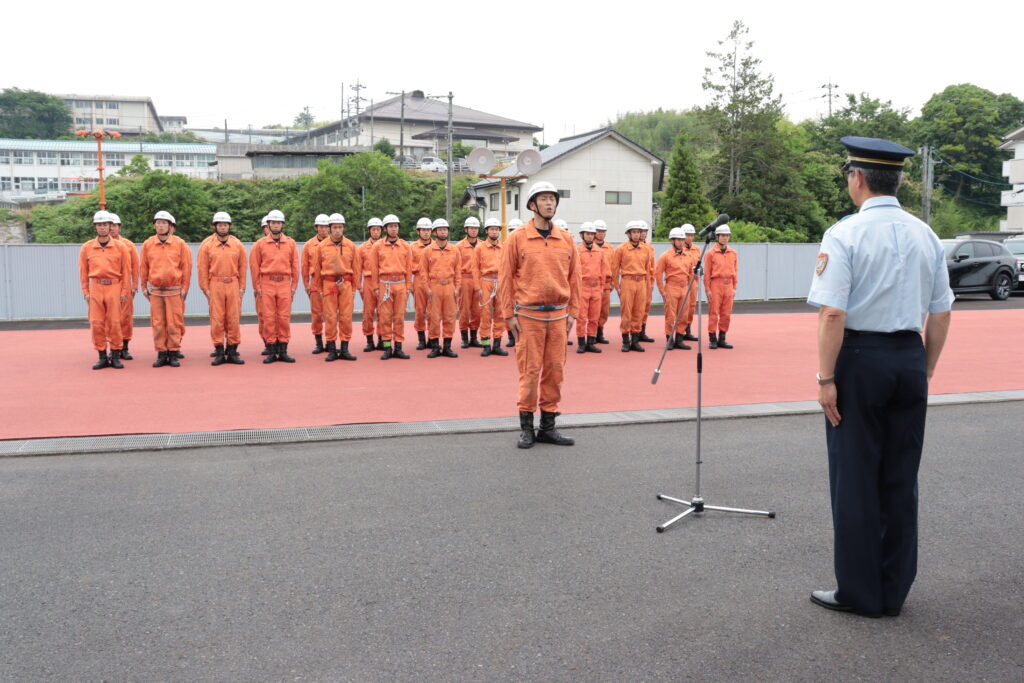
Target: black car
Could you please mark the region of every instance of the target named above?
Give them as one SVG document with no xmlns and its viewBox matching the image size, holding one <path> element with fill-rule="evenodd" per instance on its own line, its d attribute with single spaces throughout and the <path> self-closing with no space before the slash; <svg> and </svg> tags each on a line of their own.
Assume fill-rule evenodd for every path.
<svg viewBox="0 0 1024 683">
<path fill-rule="evenodd" d="M 945 253 L 951 288 L 955 294 L 980 292 L 987 293 L 995 300 L 1006 300 L 1016 284 L 1019 276 L 1018 264 L 1013 255 L 1000 243 L 984 240 L 965 239 L 963 240 L 942 240 Z"/>
<path fill-rule="evenodd" d="M 1024 290 L 1024 238 L 1014 238 L 1006 240 L 1003 244 L 1017 260 L 1020 271 L 1018 275 L 1017 291 Z"/>
</svg>

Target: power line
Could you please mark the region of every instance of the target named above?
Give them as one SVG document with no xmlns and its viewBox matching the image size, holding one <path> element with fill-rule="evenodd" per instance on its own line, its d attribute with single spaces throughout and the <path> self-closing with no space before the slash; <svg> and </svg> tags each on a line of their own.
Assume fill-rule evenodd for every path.
<svg viewBox="0 0 1024 683">
<path fill-rule="evenodd" d="M 940 187 L 950 194 L 953 199 L 957 201 L 966 201 L 970 203 L 997 208 L 1004 208 L 1001 204 L 997 204 L 976 199 L 963 195 L 957 196 L 956 191 L 951 189 L 944 184 L 938 183 L 939 187 Z"/>
<path fill-rule="evenodd" d="M 933 157 L 940 163 L 950 168 L 954 171 L 974 180 L 984 183 L 1001 186 L 1009 186 L 1012 184 L 1005 181 L 996 182 L 972 175 L 957 168 L 937 155 L 933 152 Z"/>
</svg>

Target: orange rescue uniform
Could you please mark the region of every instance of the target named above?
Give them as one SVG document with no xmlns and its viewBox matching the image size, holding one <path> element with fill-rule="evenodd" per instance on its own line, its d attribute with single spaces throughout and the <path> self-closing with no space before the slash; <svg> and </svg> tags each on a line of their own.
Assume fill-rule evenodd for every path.
<svg viewBox="0 0 1024 683">
<path fill-rule="evenodd" d="M 481 291 L 480 306 L 480 337 L 483 342 L 500 338 L 506 330 L 505 320 L 498 309 L 497 293 L 498 289 L 498 278 L 503 246 L 501 242 L 492 244 L 489 240 L 485 240 L 473 250 L 473 279 L 475 283 L 475 289 Z"/>
<path fill-rule="evenodd" d="M 461 267 L 461 293 L 459 311 L 459 327 L 460 331 L 479 330 L 481 323 L 481 301 L 477 294 L 477 286 L 474 276 L 474 254 L 483 245 L 479 237 L 473 245 L 467 237 L 455 244 L 455 248 L 459 252 Z"/>
<path fill-rule="evenodd" d="M 323 301 L 321 293 L 318 289 L 312 287 L 312 263 L 317 246 L 328 239 L 320 240 L 319 235 L 315 235 L 304 244 L 301 255 L 301 276 L 304 287 L 307 291 L 310 301 L 312 334 L 317 335 L 322 334 L 324 318 L 323 311 Z"/>
<path fill-rule="evenodd" d="M 386 238 L 377 242 L 371 251 L 370 260 L 370 273 L 371 285 L 379 294 L 378 326 L 380 335 L 384 341 L 404 342 L 404 320 L 407 298 L 413 270 L 413 254 L 412 247 L 399 237 L 393 244 Z"/>
<path fill-rule="evenodd" d="M 204 241 L 199 248 L 197 266 L 199 286 L 208 295 L 211 339 L 214 345 L 240 345 L 241 296 L 246 286 L 246 252 L 243 244 L 234 235 L 228 235 L 227 240 L 223 243 L 215 236 Z"/>
<path fill-rule="evenodd" d="M 130 260 L 131 280 L 129 293 L 121 307 L 122 314 L 121 333 L 125 341 L 131 341 L 133 337 L 134 317 L 134 294 L 139 290 L 140 260 L 138 251 L 133 243 L 120 235 L 114 239 L 127 250 Z"/>
<path fill-rule="evenodd" d="M 603 327 L 607 322 L 610 312 L 611 291 L 613 290 L 611 278 L 611 267 L 612 257 L 615 250 L 614 246 L 606 242 L 600 247 L 604 253 L 608 269 L 608 274 L 603 291 L 600 315 L 598 319 L 598 326 Z"/>
<path fill-rule="evenodd" d="M 612 282 L 619 292 L 621 317 L 620 324 L 620 333 L 625 334 L 640 333 L 645 309 L 644 297 L 649 298 L 649 283 L 653 276 L 654 266 L 652 252 L 643 242 L 635 246 L 628 240 L 617 247 L 612 256 Z"/>
<path fill-rule="evenodd" d="M 258 303 L 262 309 L 265 338 L 267 344 L 288 343 L 290 339 L 290 318 L 292 302 L 295 290 L 299 283 L 298 249 L 295 240 L 282 234 L 277 242 L 270 236 L 263 237 L 253 245 L 250 257 L 250 268 L 254 291 L 259 291 Z"/>
<path fill-rule="evenodd" d="M 723 252 L 719 244 L 710 247 L 706 253 L 704 266 L 705 278 L 705 287 L 709 295 L 709 333 L 725 332 L 729 330 L 732 308 L 736 289 L 738 285 L 738 257 L 736 251 L 728 247 Z"/>
<path fill-rule="evenodd" d="M 686 328 L 688 311 L 691 316 L 693 311 L 689 311 L 696 299 L 696 283 L 691 287 L 686 306 L 680 312 L 680 306 L 693 274 L 693 268 L 699 257 L 699 249 L 694 248 L 696 253 L 684 247 L 678 251 L 673 246 L 660 256 L 656 264 L 654 274 L 656 286 L 664 301 L 665 335 L 671 338 L 675 333 L 684 334 Z M 673 322 L 677 323 L 673 331 Z"/>
<path fill-rule="evenodd" d="M 502 318 L 516 317 L 521 329 L 515 346 L 519 380 L 517 403 L 520 412 L 535 412 L 538 406 L 544 412 L 557 412 L 561 396 L 566 354 L 567 327 L 566 316 L 576 318 L 579 313 L 581 282 L 578 252 L 569 233 L 552 225 L 550 234 L 546 239 L 539 233 L 533 219 L 509 236 L 504 246 L 499 273 L 499 306 Z M 554 307 L 554 310 L 537 310 L 537 306 Z"/>
<path fill-rule="evenodd" d="M 428 338 L 440 340 L 442 331 L 445 339 L 452 338 L 454 334 L 457 303 L 457 293 L 461 291 L 462 267 L 459 251 L 450 243 L 446 243 L 442 249 L 436 242 L 421 252 L 417 278 L 424 277 L 429 284 L 429 293 Z"/>
<path fill-rule="evenodd" d="M 654 280 L 653 271 L 648 282 L 648 290 L 646 296 L 646 300 L 642 322 L 642 327 L 645 327 L 648 321 L 649 312 L 653 301 Z M 652 261 L 656 261 L 656 252 L 652 244 L 645 242 L 642 243 L 649 249 Z"/>
<path fill-rule="evenodd" d="M 374 335 L 374 321 L 377 320 L 377 336 L 380 337 L 379 304 L 372 285 L 371 261 L 373 248 L 380 240 L 367 239 L 358 249 L 360 258 L 362 278 L 362 282 L 359 289 L 361 294 L 363 311 L 362 312 L 362 331 L 364 336 L 369 337 Z"/>
<path fill-rule="evenodd" d="M 158 352 L 179 351 L 184 329 L 184 304 L 190 284 L 192 267 L 192 254 L 186 242 L 171 234 L 163 242 L 157 235 L 153 235 L 142 244 L 140 266 L 140 286 L 150 293 L 151 324 L 155 347 Z"/>
<path fill-rule="evenodd" d="M 317 249 L 312 265 L 312 279 L 313 287 L 323 293 L 326 341 L 333 342 L 339 339 L 343 342 L 351 341 L 355 286 L 361 280 L 362 266 L 362 258 L 354 242 L 343 236 L 341 242 L 334 242 L 332 237 L 324 240 Z"/>
<path fill-rule="evenodd" d="M 598 327 L 605 284 L 610 276 L 610 272 L 604 250 L 595 244 L 588 248 L 585 242 L 581 242 L 576 246 L 580 259 L 580 268 L 582 284 L 577 336 L 586 337 L 596 337 Z"/>
<path fill-rule="evenodd" d="M 108 344 L 113 351 L 123 349 L 122 319 L 122 297 L 130 299 L 130 257 L 124 247 L 110 238 L 104 246 L 97 237 L 83 244 L 79 256 L 80 280 L 83 296 L 88 297 L 88 316 L 94 349 L 98 351 L 106 351 Z"/>
<path fill-rule="evenodd" d="M 424 245 L 422 241 L 418 239 L 411 243 L 413 261 L 413 273 L 415 277 L 414 288 L 414 329 L 418 332 L 425 332 L 427 328 L 427 316 L 429 284 L 426 277 L 420 278 L 419 273 L 420 259 L 424 251 L 433 245 L 433 239 Z"/>
</svg>

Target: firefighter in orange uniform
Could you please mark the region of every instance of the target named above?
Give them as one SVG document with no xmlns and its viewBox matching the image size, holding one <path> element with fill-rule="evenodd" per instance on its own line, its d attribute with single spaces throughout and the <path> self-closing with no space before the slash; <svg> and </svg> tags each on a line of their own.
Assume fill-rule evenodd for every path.
<svg viewBox="0 0 1024 683">
<path fill-rule="evenodd" d="M 417 221 L 416 230 L 418 237 L 411 245 L 413 256 L 413 273 L 415 280 L 413 285 L 415 318 L 414 325 L 418 337 L 417 350 L 422 350 L 427 348 L 426 334 L 429 284 L 426 277 L 420 278 L 419 273 L 419 264 L 423 251 L 432 246 L 432 221 L 428 218 L 422 217 Z"/>
<path fill-rule="evenodd" d="M 279 361 L 294 363 L 295 359 L 287 354 L 290 337 L 290 316 L 295 291 L 300 282 L 297 244 L 294 240 L 283 233 L 285 220 L 284 213 L 275 209 L 267 214 L 269 235 L 257 241 L 253 246 L 250 257 L 250 266 L 254 292 L 262 309 L 266 339 L 269 351 L 263 363 Z"/>
<path fill-rule="evenodd" d="M 363 305 L 362 318 L 362 330 L 367 342 L 362 352 L 371 352 L 375 350 L 383 350 L 383 339 L 380 333 L 380 325 L 378 311 L 379 305 L 372 286 L 370 263 L 371 254 L 374 246 L 381 238 L 383 231 L 383 224 L 380 218 L 373 217 L 367 222 L 368 239 L 358 247 L 360 258 L 362 277 L 362 284 L 358 283 Z M 374 343 L 374 323 L 376 318 L 377 324 L 377 335 L 378 341 Z"/>
<path fill-rule="evenodd" d="M 501 221 L 493 217 L 487 219 L 485 223 L 486 240 L 473 251 L 473 278 L 478 299 L 481 303 L 480 320 L 480 330 L 482 350 L 481 356 L 486 357 L 490 355 L 507 356 L 508 352 L 501 348 L 502 336 L 505 330 L 505 322 L 498 308 L 497 296 L 498 286 L 498 275 L 503 247 L 500 241 L 501 229 Z"/>
<path fill-rule="evenodd" d="M 588 352 L 601 353 L 601 349 L 596 344 L 598 323 L 605 284 L 610 275 L 604 250 L 595 244 L 596 228 L 592 222 L 585 221 L 580 228 L 581 242 L 577 245 L 580 261 L 580 269 L 582 282 L 579 315 L 577 322 L 577 354 Z"/>
<path fill-rule="evenodd" d="M 384 351 L 380 359 L 385 360 L 392 358 L 407 359 L 411 358 L 402 349 L 404 338 L 404 319 L 413 271 L 413 254 L 411 246 L 399 237 L 400 222 L 397 216 L 390 214 L 383 219 L 386 236 L 376 243 L 370 253 L 370 279 L 378 305 L 378 323 Z"/>
<path fill-rule="evenodd" d="M 261 356 L 268 356 L 271 352 L 270 346 L 266 338 L 265 325 L 263 317 L 261 296 L 254 289 L 255 311 L 257 319 L 259 335 L 264 344 L 264 348 L 261 352 Z M 270 232 L 268 226 L 267 215 L 261 218 L 261 227 L 264 237 L 269 236 Z M 256 247 L 254 242 L 253 247 Z"/>
<path fill-rule="evenodd" d="M 708 324 L 710 349 L 723 348 L 732 350 L 733 345 L 726 343 L 726 333 L 730 327 L 731 313 L 736 290 L 738 285 L 738 256 L 736 251 L 727 246 L 731 236 L 730 227 L 726 224 L 715 228 L 716 245 L 708 249 L 704 260 L 705 286 L 709 309 Z"/>
<path fill-rule="evenodd" d="M 603 251 L 608 268 L 608 275 L 603 289 L 601 307 L 596 336 L 596 344 L 609 344 L 610 342 L 604 335 L 604 328 L 610 313 L 610 295 L 613 288 L 611 281 L 611 259 L 616 247 L 606 243 L 607 226 L 604 220 L 599 219 L 593 222 L 596 230 L 595 245 Z"/>
<path fill-rule="evenodd" d="M 158 211 L 154 218 L 154 234 L 143 243 L 140 262 L 140 285 L 144 295 L 150 302 L 153 337 L 158 356 L 152 367 L 179 366 L 178 357 L 184 325 L 184 306 L 190 284 L 192 265 L 191 251 L 185 242 L 171 233 L 175 220 L 171 214 L 165 211 Z"/>
<path fill-rule="evenodd" d="M 653 343 L 655 340 L 646 334 L 646 327 L 653 298 L 654 282 L 653 271 L 648 282 L 648 287 L 645 300 L 644 314 L 642 320 L 639 341 L 646 343 Z M 649 251 L 653 262 L 656 260 L 656 253 L 653 245 L 649 243 L 647 239 L 650 232 L 649 225 L 644 221 L 638 221 L 644 231 L 641 237 L 641 242 Z"/>
<path fill-rule="evenodd" d="M 123 343 L 122 325 L 123 315 L 123 304 L 130 294 L 131 259 L 125 248 L 110 236 L 112 215 L 102 209 L 94 214 L 93 222 L 97 237 L 83 244 L 79 256 L 79 270 L 82 293 L 88 305 L 88 316 L 93 344 L 98 353 L 98 362 L 92 366 L 95 371 L 110 366 L 120 370 L 124 367 L 120 360 Z"/>
<path fill-rule="evenodd" d="M 317 249 L 312 266 L 313 287 L 321 291 L 323 296 L 327 343 L 326 363 L 342 359 L 350 362 L 358 359 L 348 351 L 351 338 L 355 288 L 361 277 L 361 257 L 354 242 L 344 237 L 345 219 L 339 212 L 329 216 L 330 236 Z"/>
<path fill-rule="evenodd" d="M 462 270 L 459 315 L 459 322 L 460 334 L 462 339 L 461 348 L 481 348 L 482 344 L 478 340 L 478 332 L 481 321 L 481 302 L 477 294 L 477 287 L 473 274 L 474 254 L 480 243 L 479 237 L 480 221 L 475 217 L 467 217 L 464 223 L 465 238 L 454 245 L 459 252 Z"/>
<path fill-rule="evenodd" d="M 508 221 L 506 229 L 506 243 L 509 237 L 510 238 L 514 231 L 515 231 L 523 226 L 523 221 L 517 218 L 513 218 Z M 515 333 L 510 329 L 508 329 L 508 338 L 507 347 L 512 348 L 515 346 Z"/>
<path fill-rule="evenodd" d="M 133 242 L 120 236 L 121 221 L 118 215 L 114 213 L 110 213 L 112 220 L 110 236 L 126 249 L 130 259 L 131 277 L 130 292 L 122 306 L 122 334 L 124 338 L 120 356 L 121 360 L 134 360 L 129 350 L 129 344 L 133 336 L 134 298 L 139 286 L 139 254 Z"/>
<path fill-rule="evenodd" d="M 691 329 L 692 321 L 695 314 L 698 292 L 698 282 L 694 280 L 684 314 L 685 327 L 682 339 L 685 341 L 697 341 L 698 337 L 692 334 Z M 694 244 L 694 240 L 696 232 L 695 227 L 691 224 L 687 223 L 682 225 L 683 237 L 683 250 L 690 254 L 694 267 L 700 260 L 700 248 Z"/>
<path fill-rule="evenodd" d="M 311 310 L 311 326 L 315 341 L 315 345 L 311 352 L 313 354 L 319 354 L 325 351 L 323 343 L 323 301 L 321 292 L 311 286 L 312 273 L 311 267 L 316 247 L 327 239 L 329 231 L 328 218 L 327 214 L 318 214 L 314 221 L 315 235 L 303 245 L 301 256 L 301 273 L 303 285 L 309 298 Z"/>
<path fill-rule="evenodd" d="M 622 352 L 635 351 L 642 352 L 646 350 L 640 345 L 640 334 L 645 306 L 644 298 L 648 295 L 648 283 L 653 274 L 653 258 L 647 246 L 641 242 L 641 236 L 646 231 L 642 221 L 632 221 L 626 225 L 628 240 L 617 247 L 612 257 L 612 282 L 620 300 L 620 331 L 622 335 Z"/>
<path fill-rule="evenodd" d="M 199 286 L 208 300 L 209 305 L 211 338 L 214 345 L 214 358 L 210 365 L 217 366 L 227 363 L 241 365 L 245 362 L 239 357 L 241 301 L 246 285 L 246 252 L 243 244 L 230 233 L 232 223 L 230 215 L 225 212 L 217 212 L 212 219 L 215 234 L 204 241 L 199 248 L 197 266 Z"/>
<path fill-rule="evenodd" d="M 581 282 L 578 254 L 570 234 L 552 224 L 559 200 L 558 190 L 550 182 L 537 182 L 529 190 L 526 207 L 534 213 L 534 218 L 509 237 L 504 247 L 499 274 L 499 305 L 509 330 L 517 336 L 516 358 L 519 375 L 519 384 L 517 400 L 522 431 L 517 444 L 518 448 L 531 448 L 536 441 L 561 445 L 574 445 L 574 440 L 558 432 L 555 423 L 561 396 L 568 334 L 579 311 Z M 541 413 L 540 428 L 534 433 L 534 412 L 539 405 Z"/>
<path fill-rule="evenodd" d="M 432 224 L 433 245 L 421 252 L 417 278 L 423 276 L 429 285 L 428 294 L 428 323 L 430 352 L 427 357 L 434 358 L 441 356 L 456 358 L 457 354 L 451 348 L 456 316 L 461 296 L 461 278 L 462 268 L 459 252 L 448 242 L 449 228 L 447 220 L 438 218 Z M 441 343 L 443 334 L 443 348 Z"/>
<path fill-rule="evenodd" d="M 693 268 L 699 257 L 699 249 L 696 257 L 686 248 L 684 227 L 678 227 L 670 229 L 669 238 L 672 247 L 660 256 L 654 270 L 655 284 L 664 301 L 665 333 L 668 349 L 690 350 L 690 346 L 684 343 L 684 334 L 685 324 L 690 297 L 688 296 L 687 305 L 681 308 L 682 300 L 687 294 L 687 290 L 693 276 Z M 696 288 L 690 286 L 690 293 Z"/>
</svg>

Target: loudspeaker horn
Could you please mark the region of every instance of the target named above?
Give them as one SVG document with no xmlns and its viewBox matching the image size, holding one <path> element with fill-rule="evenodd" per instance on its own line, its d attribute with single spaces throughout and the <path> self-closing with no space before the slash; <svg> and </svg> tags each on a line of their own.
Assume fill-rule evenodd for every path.
<svg viewBox="0 0 1024 683">
<path fill-rule="evenodd" d="M 490 172 L 493 168 L 495 164 L 495 155 L 489 148 L 480 147 L 473 150 L 467 155 L 466 159 L 471 171 L 477 174 L 485 174 Z"/>
<path fill-rule="evenodd" d="M 529 149 L 521 152 L 516 159 L 516 166 L 519 174 L 528 176 L 540 170 L 542 163 L 542 159 L 541 155 L 537 150 Z"/>
</svg>

